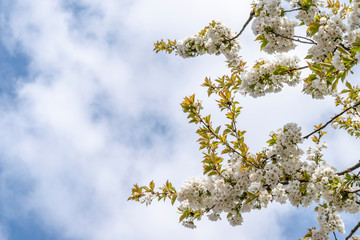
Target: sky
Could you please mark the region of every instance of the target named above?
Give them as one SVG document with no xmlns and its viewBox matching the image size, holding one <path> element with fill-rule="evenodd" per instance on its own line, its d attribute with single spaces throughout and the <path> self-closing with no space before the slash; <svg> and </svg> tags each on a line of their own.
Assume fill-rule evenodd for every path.
<svg viewBox="0 0 360 240">
<path fill-rule="evenodd" d="M 195 126 L 189 125 L 180 107 L 183 97 L 194 93 L 204 100 L 205 111 L 212 113 L 215 121 L 222 121 L 213 100 L 206 99 L 206 89 L 199 87 L 206 76 L 214 78 L 230 73 L 222 56 L 205 56 L 195 59 L 181 59 L 173 55 L 153 53 L 153 42 L 162 39 L 180 39 L 196 33 L 214 19 L 221 20 L 235 30 L 239 30 L 249 15 L 251 1 L 221 0 L 174 1 L 156 0 L 0 0 L 0 240 L 78 240 L 199 239 L 226 239 L 297 239 L 303 236 L 308 228 L 316 224 L 313 209 L 297 209 L 288 205 L 273 204 L 265 210 L 245 214 L 243 226 L 232 228 L 225 220 L 214 223 L 204 218 L 195 230 L 186 229 L 179 224 L 177 210 L 168 203 L 156 202 L 150 207 L 127 201 L 133 184 L 145 185 L 153 179 L 159 186 L 169 178 L 177 188 L 189 177 L 202 175 L 201 154 L 196 143 Z M 247 131 L 246 140 L 252 151 L 260 150 L 266 143 L 270 131 L 278 129 L 288 122 L 298 122 L 306 133 L 312 131 L 312 126 L 328 119 L 337 111 L 330 99 L 315 101 L 301 93 L 301 86 L 262 98 L 238 97 L 243 108 L 238 127 Z M 341 131 L 329 129 L 326 156 L 330 163 L 342 170 L 357 161 L 358 142 Z M 253 42 L 254 37 L 249 27 L 240 38 L 242 46 L 241 55 L 251 63 L 260 56 L 259 46 Z M 356 223 L 353 216 L 343 216 L 350 227 Z M 293 53 L 303 57 L 304 47 L 300 47 Z"/>
</svg>

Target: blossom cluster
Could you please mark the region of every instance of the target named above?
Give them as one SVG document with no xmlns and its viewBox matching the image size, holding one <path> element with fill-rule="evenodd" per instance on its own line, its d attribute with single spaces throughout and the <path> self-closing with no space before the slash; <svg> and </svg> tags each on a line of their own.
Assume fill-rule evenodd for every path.
<svg viewBox="0 0 360 240">
<path fill-rule="evenodd" d="M 330 16 L 323 15 L 320 19 L 319 25 L 317 33 L 313 37 L 317 44 L 312 46 L 308 51 L 308 55 L 312 55 L 312 60 L 317 63 L 325 59 L 341 44 L 343 39 L 343 35 L 347 32 L 347 28 L 345 24 L 341 19 L 339 15 L 330 15 L 329 13 Z"/>
<path fill-rule="evenodd" d="M 315 161 L 308 157 L 308 161 L 301 161 L 302 151 L 299 146 L 303 141 L 301 134 L 301 129 L 296 123 L 289 123 L 275 132 L 270 133 L 269 147 L 265 149 L 267 157 L 263 167 L 244 167 L 244 163 L 239 155 L 234 154 L 227 165 L 223 166 L 222 175 L 213 175 L 206 178 L 189 178 L 178 191 L 179 210 L 184 211 L 192 210 L 205 212 L 210 220 L 215 221 L 221 219 L 221 213 L 227 213 L 227 218 L 232 227 L 243 223 L 243 214 L 252 210 L 266 207 L 273 201 L 283 204 L 287 202 L 295 206 L 301 205 L 307 207 L 315 201 L 320 204 L 316 207 L 319 230 L 312 230 L 312 240 L 329 239 L 328 234 L 336 230 L 344 234 L 344 224 L 337 212 L 345 211 L 354 214 L 360 212 L 360 205 L 355 202 L 359 200 L 356 194 L 350 192 L 355 189 L 348 186 L 345 191 L 343 186 L 346 185 L 346 179 L 344 175 L 337 174 L 334 169 L 324 163 Z M 327 146 L 323 142 L 312 151 L 321 156 L 321 150 Z M 191 218 L 182 225 L 192 228 L 196 226 Z M 256 157 L 249 153 L 249 158 Z"/>
<path fill-rule="evenodd" d="M 296 57 L 289 57 L 282 54 L 277 54 L 274 58 L 270 59 L 261 59 L 256 63 L 254 67 L 249 70 L 243 72 L 241 76 L 242 82 L 240 86 L 243 92 L 248 94 L 253 97 L 263 96 L 267 93 L 276 92 L 280 92 L 284 85 L 285 84 L 292 86 L 300 82 L 300 72 L 296 70 L 298 66 L 298 62 L 301 61 Z"/>
<path fill-rule="evenodd" d="M 308 26 L 313 22 L 314 22 L 316 14 L 321 12 L 318 6 L 318 5 L 321 5 L 321 3 L 319 4 L 317 0 L 313 0 L 312 3 L 314 3 L 307 8 L 308 9 L 303 9 L 299 10 L 296 16 L 294 17 L 304 23 L 307 27 Z M 296 8 L 300 6 L 301 8 L 301 1 L 297 0 L 293 0 L 289 2 L 292 9 Z M 288 1 L 290 0 L 286 0 Z"/>
<path fill-rule="evenodd" d="M 306 151 L 306 155 L 307 155 L 306 159 L 310 161 L 318 162 L 322 161 L 322 155 L 323 157 L 322 150 L 327 148 L 327 146 L 326 142 L 319 142 L 313 147 L 311 147 L 309 146 Z"/>
<path fill-rule="evenodd" d="M 299 148 L 298 144 L 303 142 L 303 138 L 301 136 L 301 127 L 294 123 L 286 123 L 283 128 L 279 129 L 275 132 L 271 132 L 270 135 L 272 139 L 270 141 L 271 148 L 268 155 L 273 156 L 277 156 L 283 161 L 285 161 L 296 158 L 302 155 L 303 151 Z M 285 168 L 286 172 L 291 172 L 289 168 L 289 171 Z"/>
<path fill-rule="evenodd" d="M 349 31 L 353 31 L 358 29 L 360 26 L 360 10 L 359 6 L 360 2 L 359 0 L 354 0 L 351 2 L 351 6 L 352 10 L 349 14 L 348 13 L 347 20 Z"/>
<path fill-rule="evenodd" d="M 324 203 L 324 205 L 317 206 L 315 210 L 317 211 L 318 217 L 317 215 L 317 220 L 319 224 L 319 230 L 313 230 L 312 232 L 312 236 L 311 240 L 317 240 L 330 239 L 329 237 L 329 233 L 337 231 L 339 231 L 339 233 L 344 234 L 345 232 L 345 227 L 343 221 L 333 208 Z"/>
<path fill-rule="evenodd" d="M 222 133 L 219 128 L 211 128 L 210 116 L 203 118 L 200 114 L 202 103 L 190 98 L 186 104 L 191 121 L 203 126 L 198 129 L 201 149 L 208 149 L 204 153 L 204 178 L 193 177 L 187 180 L 177 192 L 170 185 L 165 192 L 155 193 L 152 187 L 135 189 L 133 198 L 149 205 L 154 198 L 170 198 L 173 204 L 177 198 L 179 203 L 180 219 L 185 227 L 196 228 L 195 221 L 205 214 L 212 221 L 220 220 L 224 212 L 231 226 L 242 225 L 244 213 L 265 208 L 272 202 L 307 207 L 316 202 L 318 228 L 311 228 L 305 239 L 317 240 L 328 239 L 331 232 L 345 233 L 345 226 L 338 213 L 344 212 L 355 214 L 360 213 L 360 174 L 349 174 L 352 169 L 340 172 L 329 166 L 323 158 L 323 151 L 328 145 L 319 139 L 325 134 L 322 130 L 329 122 L 323 126 L 319 125 L 313 133 L 302 138 L 301 129 L 296 123 L 285 124 L 282 128 L 270 133 L 269 145 L 260 152 L 255 154 L 249 152 L 242 136 L 244 132 L 236 129 L 236 118 L 242 107 L 236 107 L 235 93 L 257 97 L 281 91 L 284 85 L 294 86 L 302 80 L 304 83 L 303 92 L 318 100 L 328 95 L 337 96 L 349 92 L 347 100 L 334 102 L 338 105 L 343 105 L 344 109 L 353 106 L 346 116 L 342 115 L 330 120 L 333 126 L 343 128 L 352 135 L 360 137 L 360 125 L 359 104 L 353 104 L 359 100 L 359 86 L 353 87 L 346 81 L 347 90 L 338 91 L 338 81 L 344 82 L 346 76 L 360 60 L 360 0 L 353 0 L 347 5 L 334 0 L 286 0 L 290 5 L 290 9 L 285 10 L 281 4 L 281 0 L 256 0 L 253 5 L 253 10 L 248 20 L 238 35 L 220 21 L 214 21 L 197 35 L 178 41 L 160 42 L 154 47 L 158 51 L 174 51 L 182 57 L 187 58 L 207 54 L 224 55 L 229 63 L 232 75 L 219 78 L 214 84 L 208 80 L 204 86 L 209 87 L 209 93 L 217 93 L 222 100 L 218 100 L 220 110 L 227 110 L 226 117 L 232 121 Z M 239 55 L 240 45 L 238 38 L 250 21 L 257 41 L 261 41 L 261 49 L 272 55 L 270 59 L 258 59 L 252 68 L 245 68 L 245 62 L 241 61 Z M 299 58 L 277 53 L 288 52 L 296 47 L 295 43 L 308 44 L 309 48 L 304 53 L 306 64 L 299 66 Z M 311 134 L 315 145 L 307 149 L 305 157 L 301 145 Z M 295 35 L 296 26 L 305 26 L 306 32 L 304 36 Z M 309 76 L 302 79 L 300 70 L 308 68 L 310 72 Z M 226 164 L 224 154 L 231 154 L 230 158 Z M 220 157 L 218 145 L 224 148 Z M 351 238 L 360 240 L 360 235 Z M 291 19 L 286 16 L 296 16 Z M 227 137 L 236 139 L 231 141 Z"/>
<path fill-rule="evenodd" d="M 341 71 L 345 70 L 345 65 L 342 60 L 342 54 L 338 51 L 336 51 L 333 56 L 332 59 L 332 63 L 335 68 Z"/>
<path fill-rule="evenodd" d="M 337 94 L 336 89 L 333 88 L 331 84 L 329 84 L 329 83 L 325 77 L 317 76 L 313 79 L 312 80 L 307 82 L 306 80 L 304 83 L 303 92 L 310 95 L 315 99 L 323 99 L 325 95 L 326 96 L 329 95 L 333 95 Z"/>
<path fill-rule="evenodd" d="M 264 0 L 259 2 L 256 6 L 254 10 L 257 14 L 257 15 L 252 24 L 252 30 L 254 34 L 259 36 L 257 40 L 262 40 L 264 44 L 263 50 L 268 53 L 283 52 L 287 52 L 295 48 L 295 44 L 293 42 L 294 32 L 294 28 L 298 25 L 296 21 L 290 20 L 285 16 L 282 16 L 281 9 L 279 8 L 280 0 Z"/>
<path fill-rule="evenodd" d="M 236 63 L 239 57 L 238 53 L 240 49 L 240 42 L 236 39 L 232 39 L 237 35 L 228 26 L 219 21 L 213 21 L 210 25 L 197 35 L 186 38 L 177 42 L 176 46 L 177 52 L 181 57 L 185 58 L 194 57 L 199 55 L 208 54 L 213 54 L 217 55 L 222 54 L 226 57 L 227 61 Z"/>
<path fill-rule="evenodd" d="M 355 114 L 350 114 L 347 116 L 342 115 L 332 122 L 332 125 L 335 129 L 339 127 L 344 129 L 352 136 L 360 137 L 360 124 L 359 105 L 356 109 Z"/>
</svg>

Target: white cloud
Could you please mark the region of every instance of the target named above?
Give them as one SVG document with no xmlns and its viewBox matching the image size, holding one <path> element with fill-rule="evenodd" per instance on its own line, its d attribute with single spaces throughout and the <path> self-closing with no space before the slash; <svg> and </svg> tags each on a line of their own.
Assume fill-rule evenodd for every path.
<svg viewBox="0 0 360 240">
<path fill-rule="evenodd" d="M 275 239 L 285 239 L 282 226 L 277 221 L 279 214 L 289 211 L 288 207 L 275 205 L 264 211 L 248 214 L 243 227 L 233 228 L 224 221 L 216 224 L 204 221 L 195 232 L 185 229 L 178 223 L 176 209 L 159 203 L 149 208 L 126 201 L 133 183 L 143 184 L 152 179 L 160 183 L 172 178 L 177 186 L 186 178 L 201 173 L 201 155 L 195 142 L 194 127 L 186 125 L 186 116 L 180 111 L 179 103 L 183 96 L 200 90 L 199 96 L 206 97 L 206 92 L 198 86 L 206 75 L 219 76 L 226 71 L 221 57 L 205 57 L 187 61 L 152 53 L 152 42 L 162 38 L 180 38 L 199 30 L 213 18 L 221 19 L 238 29 L 248 17 L 250 2 L 226 0 L 220 6 L 218 1 L 166 1 L 160 0 L 116 1 L 112 0 L 96 1 L 38 1 L 24 0 L 13 2 L 10 14 L 11 37 L 9 46 L 21 46 L 31 59 L 29 80 L 18 88 L 18 106 L 1 111 L 0 128 L 4 137 L 0 141 L 2 153 L 6 158 L 6 168 L 24 174 L 23 179 L 31 183 L 31 191 L 18 200 L 23 211 L 34 211 L 47 223 L 47 227 L 56 229 L 65 236 L 83 239 L 158 239 L 179 238 L 202 239 L 229 236 L 239 236 L 243 239 L 265 239 L 270 236 Z M 259 148 L 265 143 L 269 130 L 282 127 L 284 119 L 303 123 L 308 128 L 321 121 L 321 113 L 331 108 L 326 102 L 315 102 L 292 91 L 264 99 L 242 99 L 241 104 L 246 106 L 241 126 L 249 130 L 248 140 L 255 149 Z M 246 38 L 251 31 L 247 30 L 243 35 L 244 56 L 254 60 L 253 45 Z M 74 3 L 79 8 L 79 12 L 70 12 Z"/>
</svg>

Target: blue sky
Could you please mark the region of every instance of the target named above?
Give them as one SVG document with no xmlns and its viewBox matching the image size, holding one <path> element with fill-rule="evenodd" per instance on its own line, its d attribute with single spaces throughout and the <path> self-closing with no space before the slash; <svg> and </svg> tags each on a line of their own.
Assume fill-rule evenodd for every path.
<svg viewBox="0 0 360 240">
<path fill-rule="evenodd" d="M 204 219 L 195 230 L 184 229 L 179 223 L 176 208 L 159 202 L 148 208 L 126 200 L 134 183 L 145 184 L 153 179 L 160 184 L 170 178 L 177 187 L 189 177 L 202 175 L 201 154 L 196 143 L 195 128 L 188 124 L 179 104 L 184 96 L 194 93 L 203 98 L 207 111 L 216 112 L 216 106 L 206 98 L 206 91 L 199 86 L 205 76 L 215 77 L 228 73 L 222 57 L 209 56 L 186 60 L 152 51 L 154 42 L 162 38 L 178 39 L 197 32 L 213 19 L 220 19 L 236 30 L 247 20 L 251 1 L 209 1 L 121 0 L 50 0 L 0 0 L 0 186 L 0 240 L 63 240 L 84 239 L 88 240 L 143 239 L 203 239 L 227 238 L 256 239 L 296 239 L 315 223 L 312 208 L 305 211 L 285 205 L 273 205 L 266 210 L 245 215 L 245 224 L 234 229 L 225 221 L 213 223 Z M 242 98 L 243 114 L 238 125 L 248 131 L 246 138 L 252 150 L 256 151 L 265 145 L 269 132 L 288 122 L 299 122 L 307 133 L 317 124 L 336 112 L 330 101 L 315 101 L 301 94 L 299 88 L 291 88 L 279 94 L 257 99 Z M 341 170 L 358 160 L 354 151 L 359 143 L 342 133 L 330 130 L 328 141 L 330 148 L 327 152 L 328 160 Z M 242 55 L 251 62 L 258 56 L 251 31 L 247 29 L 242 36 Z M 220 121 L 221 115 L 214 114 L 214 119 Z M 296 53 L 303 54 L 303 47 Z"/>
</svg>

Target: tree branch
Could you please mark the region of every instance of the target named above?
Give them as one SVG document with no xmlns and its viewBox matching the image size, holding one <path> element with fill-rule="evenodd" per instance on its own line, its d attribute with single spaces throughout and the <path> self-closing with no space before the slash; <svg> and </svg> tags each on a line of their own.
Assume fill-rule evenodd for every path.
<svg viewBox="0 0 360 240">
<path fill-rule="evenodd" d="M 352 229 L 350 233 L 345 239 L 346 240 L 350 239 L 350 238 L 357 230 L 360 226 L 360 222 L 358 222 L 358 224 Z"/>
<path fill-rule="evenodd" d="M 332 122 L 337 118 L 349 110 L 354 108 L 360 105 L 360 101 L 358 102 L 354 105 L 347 108 L 340 113 L 336 115 L 331 119 L 327 122 L 323 126 L 307 135 L 303 137 L 303 139 L 307 139 L 308 138 L 312 135 L 320 131 L 326 127 L 326 126 Z"/>
<path fill-rule="evenodd" d="M 253 18 L 255 14 L 254 10 L 253 12 L 252 10 L 249 17 L 238 34 L 232 38 L 224 40 L 225 42 L 229 42 L 239 37 L 242 33 Z"/>
<path fill-rule="evenodd" d="M 358 163 L 351 167 L 341 172 L 337 173 L 337 175 L 343 175 L 352 171 L 360 167 L 360 160 Z"/>
</svg>

